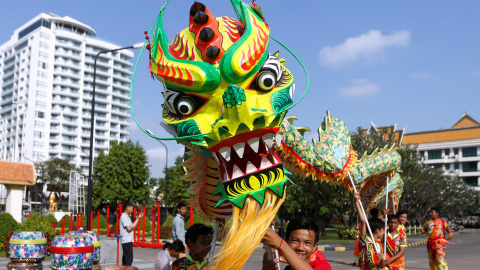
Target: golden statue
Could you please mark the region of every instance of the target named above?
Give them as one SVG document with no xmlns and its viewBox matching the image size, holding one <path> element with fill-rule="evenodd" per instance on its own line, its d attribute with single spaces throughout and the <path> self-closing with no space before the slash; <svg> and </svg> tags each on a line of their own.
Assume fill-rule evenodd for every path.
<svg viewBox="0 0 480 270">
<path fill-rule="evenodd" d="M 55 198 L 56 198 L 54 193 L 52 192 L 49 198 L 50 205 L 49 207 L 49 211 L 58 211 L 57 203 L 55 202 Z"/>
</svg>

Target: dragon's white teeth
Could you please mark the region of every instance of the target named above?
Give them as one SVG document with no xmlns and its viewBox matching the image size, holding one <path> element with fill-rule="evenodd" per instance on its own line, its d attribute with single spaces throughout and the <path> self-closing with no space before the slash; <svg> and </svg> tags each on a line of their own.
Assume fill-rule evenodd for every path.
<svg viewBox="0 0 480 270">
<path fill-rule="evenodd" d="M 293 97 L 295 90 L 295 84 L 291 84 L 293 85 L 289 88 L 289 93 L 291 98 L 293 99 Z"/>
<path fill-rule="evenodd" d="M 252 173 L 253 172 L 257 170 L 257 168 L 249 161 L 248 160 L 246 170 L 246 174 Z"/>
<path fill-rule="evenodd" d="M 265 155 L 264 157 L 263 155 L 261 162 L 260 169 L 264 169 L 269 167 L 273 165 L 272 164 Z"/>
<path fill-rule="evenodd" d="M 264 135 L 262 138 L 265 143 L 266 143 L 269 148 L 271 148 L 273 144 L 273 135 L 274 135 L 273 133 L 269 133 L 269 134 Z"/>
<path fill-rule="evenodd" d="M 275 137 L 275 142 L 277 146 L 280 146 L 282 141 L 282 138 L 280 134 L 278 132 Z"/>
<path fill-rule="evenodd" d="M 245 145 L 245 143 L 241 142 L 243 143 L 238 143 L 233 146 L 233 147 L 237 154 L 240 158 L 243 158 L 244 151 Z"/>
<path fill-rule="evenodd" d="M 226 161 L 230 161 L 231 152 L 231 148 L 229 147 L 224 147 L 220 149 L 219 152 L 223 157 Z"/>
<path fill-rule="evenodd" d="M 251 139 L 247 142 L 252 149 L 255 153 L 258 153 L 259 145 L 259 138 L 255 138 Z"/>
<path fill-rule="evenodd" d="M 228 176 L 228 173 L 226 172 L 225 172 L 223 181 L 224 180 L 225 181 L 229 181 L 230 180 Z"/>
<path fill-rule="evenodd" d="M 233 169 L 232 178 L 233 179 L 243 176 L 243 173 L 237 165 L 234 165 Z"/>
</svg>

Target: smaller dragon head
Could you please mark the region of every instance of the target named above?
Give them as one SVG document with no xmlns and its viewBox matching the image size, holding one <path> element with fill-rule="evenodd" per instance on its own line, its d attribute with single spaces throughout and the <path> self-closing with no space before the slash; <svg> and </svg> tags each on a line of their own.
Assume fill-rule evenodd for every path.
<svg viewBox="0 0 480 270">
<path fill-rule="evenodd" d="M 227 200 L 242 208 L 246 196 L 250 195 L 262 203 L 265 190 L 269 188 L 277 194 L 283 196 L 285 176 L 282 165 L 273 147 L 274 138 L 286 114 L 286 108 L 293 103 L 292 98 L 294 90 L 293 77 L 289 70 L 284 67 L 284 59 L 278 58 L 278 53 L 272 54 L 268 52 L 270 29 L 260 15 L 248 5 L 238 0 L 231 0 L 239 20 L 228 17 L 214 17 L 203 4 L 196 2 L 192 5 L 189 15 L 189 26 L 176 35 L 172 43 L 168 43 L 163 27 L 161 12 L 151 49 L 150 72 L 164 84 L 163 125 L 173 136 L 180 137 L 178 141 L 199 155 L 217 160 L 221 178 L 214 195 L 221 194 L 218 205 Z"/>
</svg>

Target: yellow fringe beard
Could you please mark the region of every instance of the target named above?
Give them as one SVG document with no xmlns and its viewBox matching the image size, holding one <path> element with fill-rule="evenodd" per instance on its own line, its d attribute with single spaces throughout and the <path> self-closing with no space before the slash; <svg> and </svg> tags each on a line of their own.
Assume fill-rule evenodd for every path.
<svg viewBox="0 0 480 270">
<path fill-rule="evenodd" d="M 284 196 L 280 198 L 268 189 L 265 194 L 264 204 L 261 205 L 249 195 L 246 200 L 244 210 L 235 207 L 233 208 L 232 225 L 226 235 L 222 248 L 219 252 L 213 259 L 208 269 L 213 270 L 240 270 L 242 268 L 262 239 L 280 207 L 285 199 L 286 189 L 284 192 Z"/>
</svg>

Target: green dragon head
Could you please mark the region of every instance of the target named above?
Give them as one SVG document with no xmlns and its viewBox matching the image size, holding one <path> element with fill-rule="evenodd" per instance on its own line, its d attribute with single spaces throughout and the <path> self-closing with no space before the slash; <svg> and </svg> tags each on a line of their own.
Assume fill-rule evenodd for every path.
<svg viewBox="0 0 480 270">
<path fill-rule="evenodd" d="M 266 189 L 270 189 L 278 195 L 283 197 L 285 177 L 282 164 L 273 147 L 274 138 L 286 113 L 286 108 L 293 103 L 292 98 L 294 90 L 293 76 L 284 66 L 284 59 L 278 59 L 278 53 L 268 54 L 270 29 L 257 10 L 238 0 L 231 0 L 239 20 L 228 17 L 214 17 L 203 4 L 195 2 L 190 9 L 190 26 L 178 33 L 170 45 L 163 29 L 162 10 L 152 44 L 150 68 L 151 73 L 164 84 L 163 125 L 174 137 L 183 137 L 178 141 L 199 155 L 209 158 L 213 157 L 217 161 L 221 177 L 215 193 L 221 195 L 217 205 L 226 200 L 243 209 L 245 197 L 251 195 L 261 204 Z"/>
</svg>

